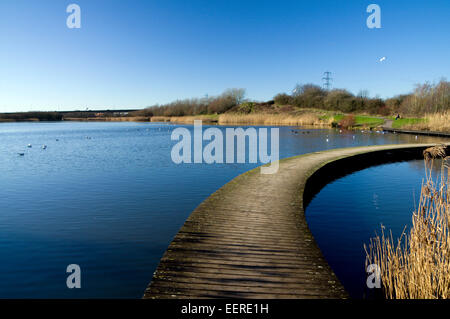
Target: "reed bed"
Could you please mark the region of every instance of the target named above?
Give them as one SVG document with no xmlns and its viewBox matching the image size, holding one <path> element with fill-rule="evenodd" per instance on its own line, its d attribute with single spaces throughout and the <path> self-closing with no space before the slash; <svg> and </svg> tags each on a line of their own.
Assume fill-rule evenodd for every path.
<svg viewBox="0 0 450 319">
<path fill-rule="evenodd" d="M 114 121 L 125 122 L 146 122 L 150 121 L 150 117 L 140 116 L 131 116 L 127 117 L 105 117 L 104 119 L 105 121 L 109 121 L 116 122 Z"/>
<path fill-rule="evenodd" d="M 291 126 L 314 125 L 329 125 L 333 122 L 333 118 L 322 120 L 318 115 L 314 114 L 287 115 L 285 114 L 267 114 L 264 113 L 260 114 L 223 114 L 219 116 L 218 123 L 222 124 L 265 125 L 287 125 Z"/>
<path fill-rule="evenodd" d="M 174 116 L 170 117 L 158 116 L 151 117 L 151 122 L 164 122 L 187 123 L 191 124 L 196 120 L 201 120 L 205 123 L 216 123 L 226 125 L 287 125 L 291 126 L 312 125 L 329 125 L 333 122 L 334 118 L 322 119 L 317 115 L 313 114 L 289 115 L 283 114 L 270 114 L 264 113 L 252 114 L 248 114 L 226 113 L 228 114 L 215 115 L 208 115 L 186 116 L 178 117 Z"/>
<path fill-rule="evenodd" d="M 443 145 L 430 148 L 424 151 L 426 176 L 422 184 L 420 200 L 418 206 L 413 213 L 412 220 L 412 225 L 409 232 L 404 231 L 398 240 L 394 240 L 391 232 L 387 236 L 382 225 L 381 235 L 371 239 L 369 246 L 364 245 L 367 254 L 366 265 L 375 264 L 380 267 L 382 287 L 386 298 L 391 299 L 450 299 L 450 208 L 449 157 L 445 157 L 448 153 L 447 147 Z M 440 177 L 434 181 L 432 175 L 433 165 L 436 158 L 443 158 Z"/>
<path fill-rule="evenodd" d="M 190 124 L 194 123 L 195 120 L 202 120 L 202 122 L 206 123 L 217 122 L 217 116 L 211 115 L 198 115 L 194 116 L 170 116 L 172 117 L 164 116 L 155 116 L 151 117 L 151 122 L 164 122 L 181 123 Z"/>
<path fill-rule="evenodd" d="M 64 118 L 65 121 L 82 121 L 103 122 L 146 122 L 150 121 L 151 117 L 139 116 L 130 116 L 126 117 L 90 117 L 86 118 L 70 117 Z M 36 121 L 40 121 L 37 118 Z"/>
<path fill-rule="evenodd" d="M 403 128 L 407 129 L 420 130 L 432 131 L 445 132 L 450 132 L 450 112 L 442 112 L 444 113 L 425 114 L 425 121 L 417 123 L 405 125 Z"/>
</svg>

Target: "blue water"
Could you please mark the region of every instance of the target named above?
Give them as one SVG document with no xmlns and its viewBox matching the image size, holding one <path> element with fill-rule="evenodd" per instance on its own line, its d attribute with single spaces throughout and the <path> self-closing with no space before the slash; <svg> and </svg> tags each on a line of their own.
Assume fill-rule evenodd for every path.
<svg viewBox="0 0 450 319">
<path fill-rule="evenodd" d="M 55 123 L 22 123 L 0 124 L 0 298 L 78 298 L 105 297 L 137 298 L 141 297 L 162 255 L 173 237 L 194 208 L 212 193 L 231 179 L 260 164 L 173 164 L 169 153 L 175 142 L 170 140 L 170 134 L 177 125 L 152 123 L 93 123 L 59 122 Z M 281 127 L 280 132 L 280 155 L 285 157 L 332 148 L 363 145 L 437 141 L 431 138 L 403 135 L 350 132 L 340 133 L 335 129 L 312 130 L 305 129 L 294 135 L 291 127 Z M 81 289 L 68 289 L 66 285 L 66 266 L 77 263 L 81 268 Z M 394 197 L 398 188 L 388 186 L 384 194 L 380 191 L 378 203 L 384 210 L 384 196 Z M 373 196 L 358 187 L 356 192 L 348 195 L 356 202 L 366 202 L 365 196 Z M 365 222 L 371 223 L 373 211 L 358 211 Z M 309 213 L 313 225 L 316 214 L 313 210 L 316 204 L 312 202 Z M 340 232 L 340 221 L 335 219 L 332 232 Z M 319 242 L 326 251 L 329 236 Z M 376 224 L 366 226 L 371 232 Z M 42 144 L 48 145 L 46 151 L 41 148 Z M 402 210 L 409 214 L 409 206 Z"/>
</svg>

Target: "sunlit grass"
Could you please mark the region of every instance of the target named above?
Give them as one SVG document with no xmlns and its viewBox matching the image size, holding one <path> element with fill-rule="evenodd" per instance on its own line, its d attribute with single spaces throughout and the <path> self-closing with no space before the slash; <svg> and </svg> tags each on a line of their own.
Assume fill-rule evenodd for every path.
<svg viewBox="0 0 450 319">
<path fill-rule="evenodd" d="M 402 118 L 395 120 L 395 118 L 392 119 L 394 120 L 392 126 L 394 128 L 400 129 L 401 128 L 406 128 L 425 122 L 425 119 L 423 118 Z"/>
<path fill-rule="evenodd" d="M 380 126 L 384 123 L 384 119 L 376 117 L 363 115 L 355 115 L 354 118 L 355 121 L 354 126 L 360 126 L 373 127 Z M 347 116 L 344 114 L 338 114 L 336 115 L 326 115 L 321 118 L 326 119 L 333 118 L 334 123 L 338 123 L 342 121 L 341 120 Z"/>
</svg>

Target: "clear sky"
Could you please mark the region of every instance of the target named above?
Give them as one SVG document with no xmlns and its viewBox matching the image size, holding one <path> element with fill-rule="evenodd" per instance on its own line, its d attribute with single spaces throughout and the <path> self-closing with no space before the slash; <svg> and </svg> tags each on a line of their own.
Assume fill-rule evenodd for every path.
<svg viewBox="0 0 450 319">
<path fill-rule="evenodd" d="M 415 83 L 439 80 L 450 75 L 450 0 L 372 0 L 368 1 L 338 0 L 280 1 L 252 0 L 69 0 L 0 0 L 0 112 L 38 110 L 63 110 L 92 108 L 138 108 L 182 98 L 219 94 L 226 88 L 238 87 L 247 88 L 247 98 L 266 101 L 281 92 L 290 92 L 297 83 L 314 83 L 322 85 L 322 72 L 329 70 L 334 78 L 333 87 L 346 88 L 355 93 L 362 89 L 368 90 L 371 96 L 379 95 L 385 97 L 410 91 Z M 74 2 L 81 7 L 81 29 L 68 29 L 66 7 Z M 374 2 L 381 7 L 381 29 L 368 29 L 366 7 Z M 385 56 L 386 61 L 378 61 Z"/>
</svg>

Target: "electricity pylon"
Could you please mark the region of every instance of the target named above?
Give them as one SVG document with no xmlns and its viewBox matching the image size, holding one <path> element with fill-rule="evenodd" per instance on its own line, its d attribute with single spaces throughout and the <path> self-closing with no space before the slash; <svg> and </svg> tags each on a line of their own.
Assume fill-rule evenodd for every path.
<svg viewBox="0 0 450 319">
<path fill-rule="evenodd" d="M 323 86 L 324 89 L 328 91 L 329 91 L 331 87 L 331 83 L 332 79 L 331 76 L 331 72 L 327 71 L 325 72 L 324 73 L 324 77 L 321 79 L 324 81 Z"/>
</svg>

